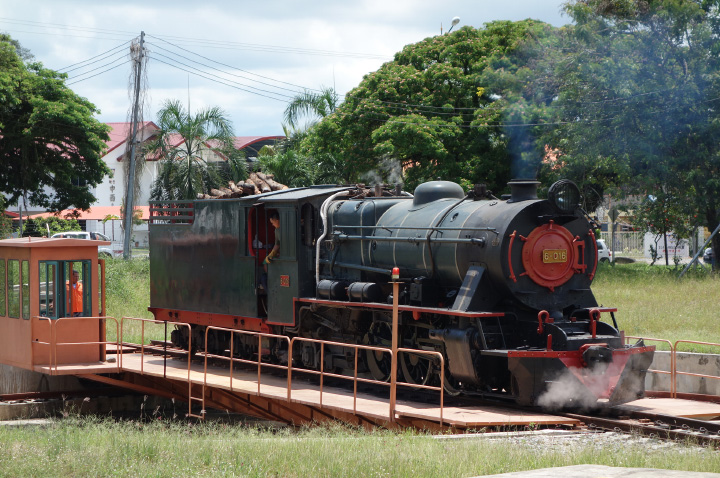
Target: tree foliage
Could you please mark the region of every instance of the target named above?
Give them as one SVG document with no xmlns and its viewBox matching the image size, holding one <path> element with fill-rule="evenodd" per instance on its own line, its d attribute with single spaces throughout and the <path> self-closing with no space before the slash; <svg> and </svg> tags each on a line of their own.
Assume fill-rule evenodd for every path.
<svg viewBox="0 0 720 478">
<path fill-rule="evenodd" d="M 96 200 L 89 188 L 100 183 L 109 170 L 101 159 L 106 148 L 109 127 L 92 117 L 99 110 L 86 99 L 78 96 L 65 85 L 66 75 L 44 68 L 41 63 L 24 63 L 18 53 L 19 44 L 6 35 L 0 35 L 0 191 L 8 196 L 8 202 L 13 203 L 22 197 L 32 204 L 54 210 L 60 210 L 73 207 L 87 209 Z"/>
<path fill-rule="evenodd" d="M 298 128 L 300 120 L 305 117 L 308 121 L 308 127 L 313 125 L 317 120 L 325 117 L 332 113 L 337 107 L 339 103 L 339 96 L 333 88 L 323 87 L 318 92 L 306 90 L 294 97 L 288 105 L 284 113 L 285 117 L 285 122 L 292 128 Z"/>
<path fill-rule="evenodd" d="M 533 176 L 540 162 L 542 146 L 535 141 L 548 115 L 547 107 L 551 99 L 540 82 L 529 81 L 540 72 L 534 68 L 556 37 L 553 27 L 540 22 L 528 20 L 520 22 L 492 22 L 482 29 L 464 27 L 451 34 L 432 37 L 406 47 L 377 71 L 367 75 L 359 85 L 346 95 L 345 102 L 311 129 L 303 145 L 311 155 L 325 154 L 344 159 L 343 180 L 358 181 L 370 170 L 387 179 L 378 164 L 390 158 L 397 160 L 411 186 L 438 177 L 459 182 L 467 186 L 476 182 L 484 182 L 497 191 L 504 188 L 511 175 Z"/>
<path fill-rule="evenodd" d="M 210 148 L 219 152 L 233 150 L 232 126 L 224 111 L 216 107 L 201 110 L 194 115 L 186 111 L 179 100 L 167 100 L 159 112 L 157 124 L 159 129 L 156 139 L 147 145 L 148 153 L 162 158 L 159 172 L 151 193 L 152 200 L 189 200 L 196 199 L 198 193 L 206 193 L 210 187 L 216 186 L 221 179 L 217 169 L 208 165 L 204 156 Z"/>
<path fill-rule="evenodd" d="M 68 219 L 64 219 L 56 216 L 50 216 L 50 217 L 30 219 L 27 227 L 28 231 L 33 230 L 37 235 L 49 237 L 56 233 L 74 231 L 81 231 L 81 228 L 77 220 L 72 218 Z"/>
<path fill-rule="evenodd" d="M 564 39 L 568 53 L 564 61 L 558 64 L 557 74 L 559 89 L 557 106 L 562 125 L 553 131 L 547 141 L 563 153 L 564 173 L 573 171 L 602 188 L 609 185 L 622 185 L 627 193 L 663 197 L 674 204 L 672 208 L 686 210 L 686 221 L 695 214 L 702 218 L 704 225 L 714 229 L 720 219 L 720 141 L 717 101 L 720 96 L 720 3 L 716 0 L 574 0 L 565 7 L 577 24 Z M 720 237 L 713 248 L 720 253 Z"/>
</svg>

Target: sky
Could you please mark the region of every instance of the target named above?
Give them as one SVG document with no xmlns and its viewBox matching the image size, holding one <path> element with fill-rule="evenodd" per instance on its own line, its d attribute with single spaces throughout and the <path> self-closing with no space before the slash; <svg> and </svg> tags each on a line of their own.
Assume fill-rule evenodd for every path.
<svg viewBox="0 0 720 478">
<path fill-rule="evenodd" d="M 564 0 L 447 0 L 321 0 L 317 1 L 273 0 L 256 1 L 124 0 L 113 2 L 102 0 L 0 0 L 0 32 L 8 33 L 32 53 L 45 67 L 68 73 L 67 84 L 79 95 L 88 99 L 101 110 L 97 117 L 102 122 L 126 122 L 131 101 L 128 86 L 131 69 L 129 60 L 130 42 L 143 31 L 149 57 L 147 71 L 147 103 L 144 119 L 153 121 L 166 100 L 179 100 L 194 113 L 204 108 L 220 106 L 230 119 L 236 136 L 282 135 L 283 114 L 289 100 L 302 91 L 333 87 L 342 96 L 360 83 L 364 75 L 377 70 L 404 46 L 447 31 L 454 17 L 461 18 L 456 28 L 468 25 L 478 28 L 491 21 L 537 19 L 559 27 L 571 21 L 560 11 Z"/>
</svg>

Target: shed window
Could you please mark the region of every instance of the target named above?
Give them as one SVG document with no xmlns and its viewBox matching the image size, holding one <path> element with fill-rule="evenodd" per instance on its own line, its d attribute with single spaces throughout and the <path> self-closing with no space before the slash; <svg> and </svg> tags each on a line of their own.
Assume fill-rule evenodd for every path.
<svg viewBox="0 0 720 478">
<path fill-rule="evenodd" d="M 58 263 L 54 261 L 39 261 L 39 312 L 41 317 L 58 318 L 57 305 L 63 300 L 58 297 L 56 285 L 58 282 Z"/>
<path fill-rule="evenodd" d="M 6 263 L 4 259 L 0 259 L 0 316 L 6 316 Z"/>
<path fill-rule="evenodd" d="M 29 287 L 30 283 L 29 262 L 25 260 L 22 263 L 22 271 L 21 275 L 22 287 L 22 315 L 23 319 L 30 319 L 30 294 Z"/>
<path fill-rule="evenodd" d="M 7 260 L 7 279 L 8 301 L 8 316 L 14 318 L 19 318 L 20 312 L 20 273 L 19 260 Z"/>
</svg>

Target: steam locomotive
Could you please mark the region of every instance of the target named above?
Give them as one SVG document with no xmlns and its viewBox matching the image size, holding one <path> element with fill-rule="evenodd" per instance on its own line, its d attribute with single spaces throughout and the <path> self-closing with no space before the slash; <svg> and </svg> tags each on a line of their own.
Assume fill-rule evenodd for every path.
<svg viewBox="0 0 720 478">
<path fill-rule="evenodd" d="M 399 339 L 401 348 L 441 352 L 445 360 L 445 388 L 448 392 L 507 398 L 521 405 L 591 407 L 603 402 L 622 403 L 644 394 L 644 379 L 655 349 L 641 343 L 626 346 L 615 321 L 614 309 L 599 307 L 590 287 L 597 268 L 597 245 L 591 224 L 581 207 L 577 185 L 564 179 L 550 186 L 547 199 L 537 199 L 538 181 L 510 181 L 511 194 L 497 199 L 480 184 L 467 194 L 456 182 L 434 181 L 419 185 L 413 193 L 351 186 L 317 186 L 284 190 L 236 199 L 152 203 L 150 226 L 151 310 L 157 319 L 193 324 L 173 331 L 172 342 L 179 347 L 202 343 L 209 353 L 268 359 L 312 369 L 323 369 L 352 375 L 357 361 L 360 374 L 387 381 L 391 368 L 389 355 L 369 351 L 356 358 L 352 349 L 328 344 L 321 356 L 317 343 L 305 342 L 295 350 L 287 350 L 286 341 L 265 340 L 259 350 L 257 338 L 236 335 L 230 351 L 230 333 L 211 329 L 205 341 L 207 325 L 390 348 L 391 338 L 392 269 L 399 268 Z M 405 353 L 398 358 L 398 377 L 406 382 L 425 384 L 439 381 L 439 364 L 428 355 Z M 280 254 L 272 260 L 265 259 L 277 243 Z M 278 213 L 279 228 L 272 227 L 267 218 Z M 603 314 L 613 323 L 600 321 Z"/>
</svg>

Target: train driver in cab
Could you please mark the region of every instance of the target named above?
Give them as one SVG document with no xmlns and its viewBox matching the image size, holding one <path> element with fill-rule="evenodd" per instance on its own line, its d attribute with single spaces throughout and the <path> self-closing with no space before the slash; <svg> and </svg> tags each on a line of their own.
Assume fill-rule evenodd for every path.
<svg viewBox="0 0 720 478">
<path fill-rule="evenodd" d="M 260 280 L 262 288 L 267 292 L 268 288 L 267 283 L 268 279 L 267 270 L 268 264 L 277 257 L 279 256 L 280 243 L 280 239 L 279 226 L 280 228 L 279 214 L 276 210 L 272 210 L 269 215 L 269 221 L 275 230 L 275 240 L 273 248 L 267 255 L 263 261 L 263 267 L 264 271 L 261 275 L 261 280 Z"/>
<path fill-rule="evenodd" d="M 280 244 L 280 240 L 279 227 L 280 227 L 279 214 L 277 210 L 273 210 L 270 214 L 269 219 L 270 224 L 274 227 L 275 231 L 275 239 L 274 246 L 265 258 L 264 263 L 266 265 L 265 270 L 267 270 L 267 264 L 279 255 Z"/>
<path fill-rule="evenodd" d="M 79 280 L 79 271 L 75 270 L 72 270 L 71 275 L 71 280 L 66 282 L 67 312 L 70 312 L 69 316 L 78 317 L 82 315 L 83 311 L 83 284 L 81 280 Z"/>
</svg>

